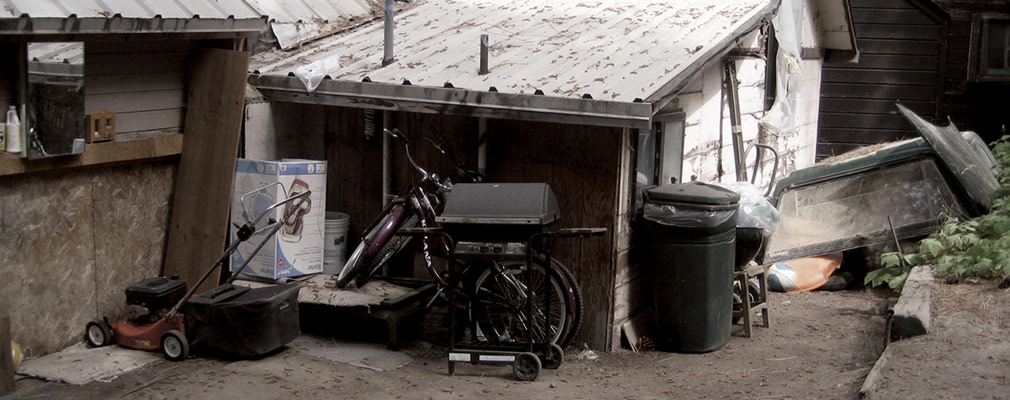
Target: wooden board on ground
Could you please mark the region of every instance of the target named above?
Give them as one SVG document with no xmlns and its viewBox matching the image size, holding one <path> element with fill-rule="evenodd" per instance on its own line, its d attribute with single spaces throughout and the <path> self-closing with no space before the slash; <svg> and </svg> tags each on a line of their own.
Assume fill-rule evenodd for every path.
<svg viewBox="0 0 1010 400">
<path fill-rule="evenodd" d="M 191 65 L 183 150 L 176 182 L 163 275 L 177 275 L 191 284 L 196 282 L 211 265 L 222 255 L 226 239 L 233 180 L 243 114 L 243 105 L 249 56 L 244 52 L 217 49 L 204 49 L 197 52 Z M 201 285 L 200 291 L 217 286 L 220 275 L 220 269 Z"/>
</svg>

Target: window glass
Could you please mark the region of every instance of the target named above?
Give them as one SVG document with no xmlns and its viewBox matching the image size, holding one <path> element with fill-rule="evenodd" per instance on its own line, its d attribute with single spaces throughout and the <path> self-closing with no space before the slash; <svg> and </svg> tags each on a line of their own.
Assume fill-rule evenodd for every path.
<svg viewBox="0 0 1010 400">
<path fill-rule="evenodd" d="M 1010 22 L 1006 21 L 987 21 L 985 27 L 985 33 L 984 38 L 985 42 L 983 50 L 984 58 L 984 74 L 992 76 L 1010 76 L 1010 61 L 1007 56 L 1010 55 Z"/>
</svg>

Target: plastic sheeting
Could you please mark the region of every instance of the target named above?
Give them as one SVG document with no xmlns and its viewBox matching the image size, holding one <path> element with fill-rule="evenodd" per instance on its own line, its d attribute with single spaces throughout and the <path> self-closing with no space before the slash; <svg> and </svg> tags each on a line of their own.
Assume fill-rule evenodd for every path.
<svg viewBox="0 0 1010 400">
<path fill-rule="evenodd" d="M 740 194 L 739 209 L 737 227 L 742 228 L 759 228 L 765 237 L 771 236 L 775 231 L 781 220 L 781 216 L 777 209 L 764 197 L 762 192 L 755 185 L 745 182 L 734 182 L 730 183 L 718 183 L 718 185 Z"/>
<path fill-rule="evenodd" d="M 803 12 L 803 0 L 782 0 L 778 13 L 773 20 L 776 38 L 779 44 L 779 50 L 776 57 L 776 98 L 771 108 L 759 122 L 762 128 L 780 137 L 789 137 L 797 134 L 795 121 L 797 105 L 797 97 L 801 88 L 803 72 L 800 65 L 801 43 L 801 35 Z"/>
</svg>

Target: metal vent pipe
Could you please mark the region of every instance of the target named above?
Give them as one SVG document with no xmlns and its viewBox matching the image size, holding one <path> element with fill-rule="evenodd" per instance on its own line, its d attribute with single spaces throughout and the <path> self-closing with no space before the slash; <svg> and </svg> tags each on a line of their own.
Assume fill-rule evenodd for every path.
<svg viewBox="0 0 1010 400">
<path fill-rule="evenodd" d="M 489 39 L 488 34 L 480 34 L 480 58 L 479 75 L 485 75 L 489 73 L 488 64 L 488 55 Z"/>
<path fill-rule="evenodd" d="M 385 0 L 384 15 L 384 52 L 382 64 L 383 67 L 390 65 L 394 62 L 393 40 L 394 24 L 393 18 L 394 12 L 394 0 Z"/>
</svg>

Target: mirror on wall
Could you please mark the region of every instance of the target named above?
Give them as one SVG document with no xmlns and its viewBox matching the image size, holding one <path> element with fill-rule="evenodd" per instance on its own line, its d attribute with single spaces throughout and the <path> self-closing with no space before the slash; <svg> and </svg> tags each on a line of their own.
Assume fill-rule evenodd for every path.
<svg viewBox="0 0 1010 400">
<path fill-rule="evenodd" d="M 83 153 L 86 133 L 84 85 L 84 42 L 33 42 L 27 44 L 27 80 L 26 103 L 23 121 L 26 139 L 25 148 L 26 156 L 31 159 Z"/>
</svg>

